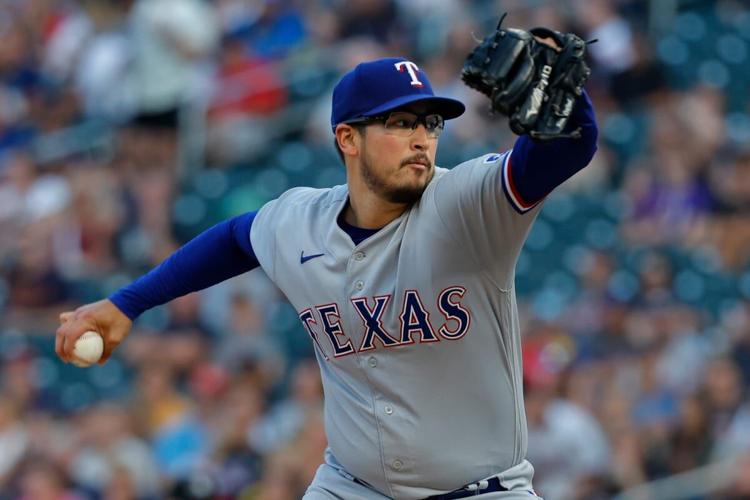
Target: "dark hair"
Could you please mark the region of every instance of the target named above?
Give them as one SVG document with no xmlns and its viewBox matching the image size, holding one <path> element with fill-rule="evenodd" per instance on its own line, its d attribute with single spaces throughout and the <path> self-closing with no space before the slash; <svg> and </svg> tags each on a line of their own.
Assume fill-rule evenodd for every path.
<svg viewBox="0 0 750 500">
<path fill-rule="evenodd" d="M 357 130 L 361 135 L 365 135 L 366 128 L 366 124 L 362 123 L 354 123 L 349 125 Z M 343 164 L 345 165 L 344 155 L 338 144 L 336 137 L 334 135 L 334 147 Z"/>
</svg>

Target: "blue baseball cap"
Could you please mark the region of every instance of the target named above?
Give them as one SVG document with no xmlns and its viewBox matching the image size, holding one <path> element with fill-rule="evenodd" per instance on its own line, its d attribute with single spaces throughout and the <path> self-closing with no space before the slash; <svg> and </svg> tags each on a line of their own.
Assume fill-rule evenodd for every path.
<svg viewBox="0 0 750 500">
<path fill-rule="evenodd" d="M 441 114 L 445 120 L 459 117 L 465 110 L 465 105 L 458 100 L 435 96 L 426 74 L 414 63 L 402 58 L 385 58 L 359 64 L 340 79 L 333 91 L 331 126 L 335 129 L 335 125 L 359 118 L 375 116 L 414 102 L 427 102 L 430 106 L 430 112 Z"/>
</svg>

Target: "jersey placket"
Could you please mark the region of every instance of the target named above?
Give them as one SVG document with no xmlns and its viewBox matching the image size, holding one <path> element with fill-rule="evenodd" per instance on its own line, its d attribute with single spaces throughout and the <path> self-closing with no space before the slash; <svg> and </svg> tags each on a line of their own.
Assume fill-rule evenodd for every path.
<svg viewBox="0 0 750 500">
<path fill-rule="evenodd" d="M 348 319 L 353 331 L 362 333 L 351 340 L 355 343 L 355 350 L 359 366 L 362 371 L 365 381 L 371 392 L 373 416 L 376 422 L 380 456 L 385 480 L 388 488 L 392 488 L 393 476 L 403 470 L 408 461 L 402 458 L 386 451 L 386 435 L 393 433 L 389 429 L 394 426 L 389 420 L 395 418 L 396 406 L 377 390 L 377 380 L 381 378 L 378 372 L 383 370 L 382 364 L 379 358 L 383 348 L 360 351 L 367 328 L 363 324 L 363 320 L 353 307 L 348 309 Z M 373 282 L 379 278 L 367 273 L 371 259 L 367 253 L 374 255 L 379 245 L 387 245 L 387 235 L 380 233 L 356 246 L 351 253 L 347 267 L 347 282 L 349 293 L 348 300 L 364 297 L 368 301 L 373 300 L 375 295 L 383 290 L 373 290 Z M 385 229 L 384 233 L 391 232 Z"/>
</svg>

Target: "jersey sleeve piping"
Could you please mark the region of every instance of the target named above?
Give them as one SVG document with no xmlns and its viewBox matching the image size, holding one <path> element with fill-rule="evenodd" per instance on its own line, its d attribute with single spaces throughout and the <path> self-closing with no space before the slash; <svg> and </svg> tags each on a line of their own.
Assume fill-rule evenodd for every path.
<svg viewBox="0 0 750 500">
<path fill-rule="evenodd" d="M 520 214 L 524 214 L 531 210 L 543 200 L 540 200 L 534 203 L 530 203 L 524 200 L 514 183 L 512 175 L 512 161 L 511 163 L 512 149 L 506 156 L 503 163 L 502 182 L 503 190 L 512 207 Z"/>
</svg>

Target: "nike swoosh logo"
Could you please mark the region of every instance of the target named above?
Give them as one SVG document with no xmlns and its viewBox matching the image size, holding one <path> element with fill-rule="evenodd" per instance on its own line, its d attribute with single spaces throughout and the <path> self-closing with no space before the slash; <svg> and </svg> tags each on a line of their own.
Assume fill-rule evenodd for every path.
<svg viewBox="0 0 750 500">
<path fill-rule="evenodd" d="M 303 264 L 308 261 L 317 257 L 323 256 L 325 254 L 323 253 L 315 254 L 306 256 L 304 255 L 304 251 L 302 251 L 300 257 L 300 263 Z"/>
</svg>

